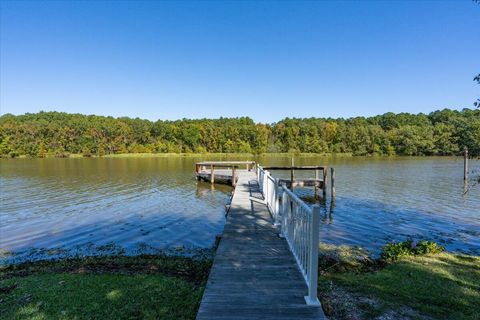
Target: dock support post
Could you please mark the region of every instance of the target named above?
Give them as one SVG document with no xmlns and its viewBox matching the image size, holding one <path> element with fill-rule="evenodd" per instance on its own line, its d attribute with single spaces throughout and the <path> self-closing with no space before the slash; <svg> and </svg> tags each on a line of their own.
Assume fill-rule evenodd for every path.
<svg viewBox="0 0 480 320">
<path fill-rule="evenodd" d="M 468 182 L 468 149 L 466 146 L 464 149 L 464 182 Z"/>
<path fill-rule="evenodd" d="M 323 200 L 326 200 L 327 192 L 327 169 L 325 166 L 323 169 Z"/>
<path fill-rule="evenodd" d="M 318 197 L 318 188 L 317 184 L 319 179 L 319 170 L 317 170 L 319 169 L 315 170 L 315 178 L 314 195 L 314 199 L 317 199 Z"/>
<path fill-rule="evenodd" d="M 235 175 L 236 173 L 236 169 L 235 171 L 236 167 L 234 166 L 232 166 L 232 186 L 235 187 L 236 183 Z"/>
<path fill-rule="evenodd" d="M 334 202 L 335 200 L 335 196 L 336 192 L 335 187 L 335 170 L 332 166 L 331 171 L 331 201 Z"/>
<path fill-rule="evenodd" d="M 320 302 L 317 296 L 318 272 L 318 254 L 319 232 L 320 205 L 315 205 L 312 209 L 311 227 L 309 246 L 309 256 L 308 279 L 308 296 L 304 296 L 307 305 L 316 306 L 320 306 Z"/>
<path fill-rule="evenodd" d="M 213 183 L 214 185 L 214 166 L 212 165 L 210 165 L 211 173 L 210 180 L 212 185 Z"/>
<path fill-rule="evenodd" d="M 292 155 L 291 162 L 291 183 L 290 188 L 293 192 L 294 188 L 294 169 L 293 171 L 294 163 L 294 159 Z"/>
</svg>

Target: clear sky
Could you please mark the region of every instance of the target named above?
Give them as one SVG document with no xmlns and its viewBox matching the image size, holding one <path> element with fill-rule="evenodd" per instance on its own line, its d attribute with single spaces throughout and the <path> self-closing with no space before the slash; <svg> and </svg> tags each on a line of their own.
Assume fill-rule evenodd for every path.
<svg viewBox="0 0 480 320">
<path fill-rule="evenodd" d="M 285 117 L 348 117 L 360 115 L 368 116 L 388 112 L 428 112 L 445 107 L 456 108 L 470 107 L 480 93 L 480 86 L 472 80 L 480 71 L 480 5 L 468 0 L 449 1 L 359 2 L 250 2 L 240 1 L 196 2 L 114 1 L 102 2 L 25 2 L 1 1 L 0 112 L 17 114 L 52 110 L 78 113 L 147 118 L 152 120 L 230 116 L 250 116 L 256 121 L 273 122 Z"/>
</svg>

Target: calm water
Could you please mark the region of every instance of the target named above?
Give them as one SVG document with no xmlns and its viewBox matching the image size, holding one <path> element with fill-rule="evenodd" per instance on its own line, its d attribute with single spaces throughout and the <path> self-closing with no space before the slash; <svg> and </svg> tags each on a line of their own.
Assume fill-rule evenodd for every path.
<svg viewBox="0 0 480 320">
<path fill-rule="evenodd" d="M 42 159 L 0 159 L 1 204 L 0 221 L 0 251 L 13 252 L 13 256 L 4 254 L 3 263 L 48 257 L 58 257 L 74 254 L 95 254 L 121 251 L 130 254 L 168 250 L 187 252 L 192 249 L 211 247 L 217 234 L 222 232 L 224 221 L 224 207 L 232 188 L 217 185 L 213 190 L 209 184 L 196 182 L 194 178 L 194 162 L 221 157 L 189 157 Z M 388 241 L 404 240 L 408 237 L 434 239 L 443 243 L 451 250 L 480 254 L 480 186 L 473 188 L 467 196 L 463 196 L 462 158 L 323 158 L 313 157 L 296 157 L 296 165 L 323 164 L 336 167 L 337 197 L 335 207 L 325 204 L 320 237 L 323 242 L 361 246 L 375 252 Z M 266 156 L 253 159 L 264 165 L 289 164 L 290 158 Z M 479 166 L 478 162 L 472 161 L 472 167 Z M 312 190 L 297 190 L 306 194 Z M 276 172 L 280 176 L 289 174 Z"/>
</svg>

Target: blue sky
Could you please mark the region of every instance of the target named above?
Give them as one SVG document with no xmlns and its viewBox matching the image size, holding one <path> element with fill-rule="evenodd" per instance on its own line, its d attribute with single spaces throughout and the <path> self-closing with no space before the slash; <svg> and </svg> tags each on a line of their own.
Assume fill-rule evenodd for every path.
<svg viewBox="0 0 480 320">
<path fill-rule="evenodd" d="M 157 2 L 153 1 L 117 2 L 38 2 L 1 2 L 0 87 L 0 112 L 18 114 L 48 110 L 93 114 L 160 119 L 249 116 L 257 121 L 274 122 L 286 117 L 348 117 L 360 115 L 368 116 L 388 112 L 428 112 L 445 107 L 456 108 L 470 107 L 480 93 L 480 85 L 474 83 L 473 78 L 480 70 L 480 5 L 468 0 L 447 2 L 413 1 L 380 2 L 232 2 Z"/>
</svg>

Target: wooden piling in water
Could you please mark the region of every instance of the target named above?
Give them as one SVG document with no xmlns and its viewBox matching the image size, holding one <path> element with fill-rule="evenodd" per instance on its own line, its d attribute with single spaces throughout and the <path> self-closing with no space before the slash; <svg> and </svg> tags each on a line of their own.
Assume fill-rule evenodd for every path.
<svg viewBox="0 0 480 320">
<path fill-rule="evenodd" d="M 326 200 L 327 192 L 327 171 L 326 169 L 328 168 L 324 168 L 323 171 L 323 200 Z"/>
<path fill-rule="evenodd" d="M 291 180 L 290 178 L 291 182 L 290 188 L 293 192 L 294 186 L 294 171 L 293 166 L 294 168 L 294 159 L 292 156 L 291 161 Z"/>
<path fill-rule="evenodd" d="M 231 183 L 234 188 L 235 186 L 236 181 L 235 177 L 236 167 L 234 166 L 232 166 L 232 181 Z M 248 165 L 247 166 L 248 168 Z"/>
<path fill-rule="evenodd" d="M 464 149 L 464 182 L 468 182 L 468 149 L 466 146 Z"/>
<path fill-rule="evenodd" d="M 215 178 L 214 173 L 214 165 L 210 165 L 211 172 L 210 176 L 210 180 L 211 184 L 214 184 L 214 176 Z"/>
<path fill-rule="evenodd" d="M 332 166 L 331 171 L 331 201 L 334 202 L 335 200 L 335 192 L 336 194 L 335 185 L 335 170 Z"/>
</svg>

